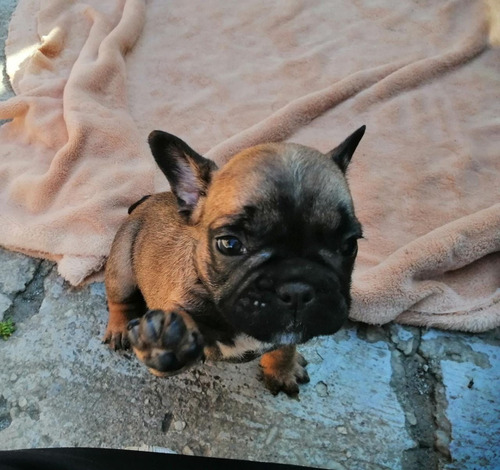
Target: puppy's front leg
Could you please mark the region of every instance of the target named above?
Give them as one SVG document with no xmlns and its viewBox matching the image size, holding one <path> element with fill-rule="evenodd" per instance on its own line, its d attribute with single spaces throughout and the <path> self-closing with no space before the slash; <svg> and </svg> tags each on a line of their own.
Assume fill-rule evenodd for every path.
<svg viewBox="0 0 500 470">
<path fill-rule="evenodd" d="M 260 363 L 264 383 L 269 390 L 275 395 L 282 391 L 291 396 L 296 396 L 299 392 L 299 388 L 298 384 L 309 382 L 309 377 L 305 368 L 307 362 L 302 355 L 297 352 L 295 345 L 286 345 L 276 350 L 266 353 L 261 358 Z"/>
<path fill-rule="evenodd" d="M 194 321 L 189 314 L 179 309 L 167 311 L 159 310 L 150 310 L 142 318 L 133 320 L 128 325 L 128 337 L 135 354 L 149 369 L 152 374 L 159 376 L 170 376 L 181 372 L 201 358 L 203 351 L 204 341 Z"/>
</svg>

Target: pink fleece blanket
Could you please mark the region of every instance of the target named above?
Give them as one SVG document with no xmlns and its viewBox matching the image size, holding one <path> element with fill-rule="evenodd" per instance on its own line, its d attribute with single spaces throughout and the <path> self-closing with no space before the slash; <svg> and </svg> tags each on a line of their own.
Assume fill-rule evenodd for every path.
<svg viewBox="0 0 500 470">
<path fill-rule="evenodd" d="M 99 1 L 21 0 L 12 19 L 6 48 L 8 73 L 17 96 L 0 104 L 0 118 L 13 120 L 0 128 L 0 245 L 57 262 L 61 276 L 78 285 L 102 269 L 114 235 L 130 204 L 146 194 L 168 188 L 147 149 L 146 138 L 151 129 L 162 129 L 178 135 L 221 165 L 240 149 L 263 142 L 289 140 L 327 151 L 364 123 L 368 128 L 350 167 L 349 178 L 357 211 L 365 232 L 354 273 L 352 318 L 377 325 L 389 321 L 479 332 L 500 325 L 500 61 L 498 11 L 480 0 L 437 2 L 378 0 L 299 0 L 227 2 L 222 0 L 165 1 L 121 0 Z"/>
</svg>

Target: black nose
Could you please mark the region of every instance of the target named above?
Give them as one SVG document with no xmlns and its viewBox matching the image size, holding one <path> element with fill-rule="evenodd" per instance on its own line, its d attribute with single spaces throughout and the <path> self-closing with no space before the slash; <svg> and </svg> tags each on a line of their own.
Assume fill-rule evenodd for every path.
<svg viewBox="0 0 500 470">
<path fill-rule="evenodd" d="M 290 282 L 279 285 L 276 291 L 279 299 L 284 302 L 288 307 L 301 309 L 309 303 L 313 301 L 315 293 L 313 287 L 307 284 L 299 282 Z"/>
</svg>

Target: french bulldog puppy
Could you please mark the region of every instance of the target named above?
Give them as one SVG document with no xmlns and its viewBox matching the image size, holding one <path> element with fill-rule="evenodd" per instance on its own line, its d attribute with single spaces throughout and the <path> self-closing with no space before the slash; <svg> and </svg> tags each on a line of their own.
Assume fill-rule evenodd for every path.
<svg viewBox="0 0 500 470">
<path fill-rule="evenodd" d="M 352 156 L 365 131 L 364 125 L 327 155 L 306 146 L 288 143 L 263 144 L 244 150 L 219 169 L 214 162 L 200 155 L 179 138 L 161 131 L 153 131 L 148 138 L 154 158 L 170 183 L 171 191 L 144 197 L 129 209 L 130 214 L 116 235 L 106 267 L 105 280 L 110 318 L 104 340 L 113 349 L 132 347 L 136 355 L 155 375 L 166 376 L 178 373 L 204 358 L 212 360 L 248 360 L 259 356 L 263 382 L 274 395 L 281 391 L 294 396 L 299 392 L 298 384 L 307 382 L 306 362 L 295 346 L 317 336 L 334 334 L 347 318 L 351 301 L 350 293 L 351 277 L 362 227 L 356 217 L 345 174 Z"/>
</svg>

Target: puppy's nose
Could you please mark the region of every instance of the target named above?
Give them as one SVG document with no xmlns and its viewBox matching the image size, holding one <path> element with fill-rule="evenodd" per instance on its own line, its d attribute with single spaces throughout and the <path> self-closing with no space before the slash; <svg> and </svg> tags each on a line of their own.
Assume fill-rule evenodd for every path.
<svg viewBox="0 0 500 470">
<path fill-rule="evenodd" d="M 315 293 L 313 287 L 307 284 L 299 282 L 288 282 L 280 285 L 276 290 L 278 296 L 281 301 L 285 303 L 289 308 L 300 309 L 314 300 Z"/>
</svg>

